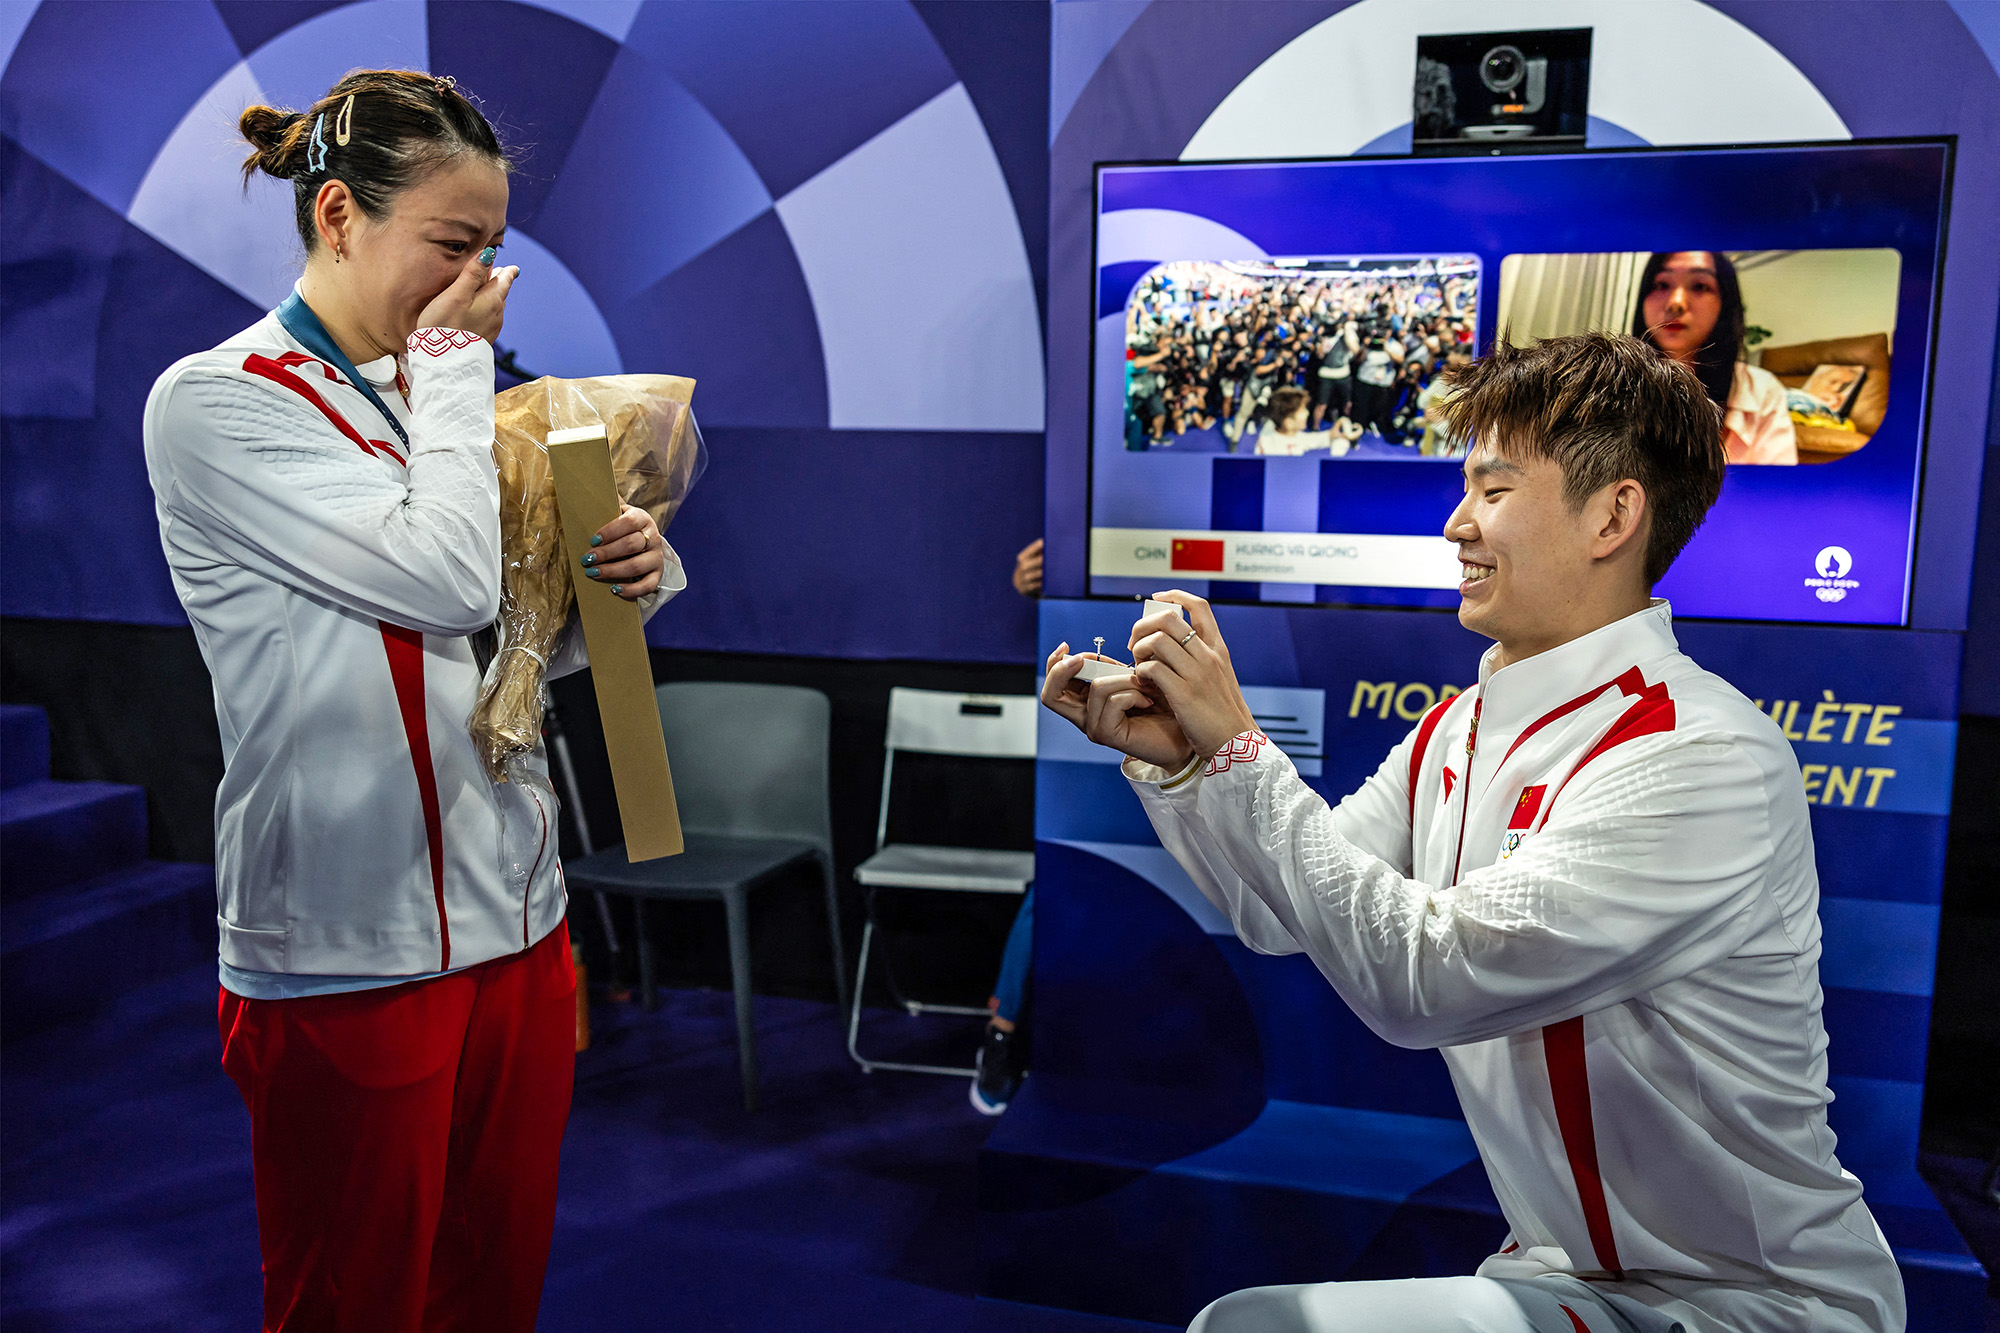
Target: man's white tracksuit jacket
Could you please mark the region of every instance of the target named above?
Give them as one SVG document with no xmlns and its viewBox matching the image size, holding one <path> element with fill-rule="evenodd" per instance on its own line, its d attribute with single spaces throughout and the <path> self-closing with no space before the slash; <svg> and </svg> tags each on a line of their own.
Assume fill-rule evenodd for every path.
<svg viewBox="0 0 2000 1333">
<path fill-rule="evenodd" d="M 1900 1330 L 1905 1316 L 1899 1270 L 1829 1132 L 1814 850 L 1798 763 L 1776 725 L 1736 690 L 1679 652 L 1664 601 L 1554 650 L 1495 671 L 1490 651 L 1476 688 L 1436 705 L 1360 789 L 1331 809 L 1262 735 L 1248 732 L 1168 791 L 1168 774 L 1132 761 L 1125 766 L 1162 840 L 1254 951 L 1308 954 L 1355 1013 L 1391 1043 L 1441 1049 L 1511 1234 L 1478 1271 L 1490 1277 L 1587 1274 L 1700 1330 Z"/>
</svg>

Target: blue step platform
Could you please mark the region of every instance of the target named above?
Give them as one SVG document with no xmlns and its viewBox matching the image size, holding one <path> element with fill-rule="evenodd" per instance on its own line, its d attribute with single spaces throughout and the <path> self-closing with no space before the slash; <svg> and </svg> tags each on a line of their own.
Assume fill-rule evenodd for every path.
<svg viewBox="0 0 2000 1333">
<path fill-rule="evenodd" d="M 42 780 L 0 790 L 0 866 L 4 866 L 4 897 L 10 902 L 93 879 L 144 859 L 147 837 L 145 794 L 141 788 L 98 782 L 59 782 Z"/>
<path fill-rule="evenodd" d="M 22 705 L 0 705 L 0 789 L 6 789 L 45 779 L 49 772 L 50 744 L 46 714 L 41 709 Z"/>
<path fill-rule="evenodd" d="M 10 705 L 0 709 L 0 980 L 0 1040 L 8 1040 L 97 1010 L 117 996 L 213 957 L 216 949 L 214 875 L 209 866 L 147 861 L 146 793 L 138 787 L 96 782 L 50 781 L 47 716 L 38 708 Z"/>
<path fill-rule="evenodd" d="M 97 879 L 0 906 L 0 1039 L 10 1040 L 70 1018 L 91 1014 L 124 992 L 188 969 L 214 956 L 216 948 L 214 875 L 209 865 L 146 862 Z"/>
</svg>

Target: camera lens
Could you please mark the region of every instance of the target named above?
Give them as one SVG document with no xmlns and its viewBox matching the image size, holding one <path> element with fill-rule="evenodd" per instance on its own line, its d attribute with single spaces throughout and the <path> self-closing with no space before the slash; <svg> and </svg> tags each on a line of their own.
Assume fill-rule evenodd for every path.
<svg viewBox="0 0 2000 1333">
<path fill-rule="evenodd" d="M 1482 59 L 1480 73 L 1482 81 L 1489 90 L 1497 94 L 1509 92 L 1521 83 L 1525 70 L 1525 58 L 1516 46 L 1502 45 L 1489 50 Z"/>
</svg>

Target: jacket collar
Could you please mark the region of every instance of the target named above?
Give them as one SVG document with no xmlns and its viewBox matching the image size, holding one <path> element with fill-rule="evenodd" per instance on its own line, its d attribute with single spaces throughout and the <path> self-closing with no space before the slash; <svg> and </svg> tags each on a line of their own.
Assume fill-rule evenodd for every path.
<svg viewBox="0 0 2000 1333">
<path fill-rule="evenodd" d="M 1678 652 L 1669 602 L 1655 598 L 1648 607 L 1551 650 L 1496 670 L 1493 664 L 1498 645 L 1481 657 L 1479 699 L 1482 728 L 1513 730 L 1597 690 L 1637 667 L 1647 684 L 1658 684 L 1658 661 Z"/>
<path fill-rule="evenodd" d="M 407 449 L 410 442 L 408 430 L 388 406 L 377 390 L 377 384 L 388 385 L 394 378 L 394 358 L 379 358 L 367 364 L 379 374 L 383 365 L 391 367 L 388 379 L 377 379 L 355 365 L 335 341 L 303 297 L 302 286 L 296 283 L 293 291 L 272 314 L 290 339 L 323 363 L 332 367 L 370 402 L 401 439 Z"/>
<path fill-rule="evenodd" d="M 327 362 L 311 347 L 299 339 L 280 322 L 274 309 L 266 315 L 253 329 L 262 331 L 289 350 L 303 353 L 328 366 L 339 377 L 341 382 L 353 387 L 340 367 Z M 363 378 L 379 390 L 395 384 L 397 375 L 402 368 L 400 357 L 383 357 L 354 367 Z"/>
</svg>

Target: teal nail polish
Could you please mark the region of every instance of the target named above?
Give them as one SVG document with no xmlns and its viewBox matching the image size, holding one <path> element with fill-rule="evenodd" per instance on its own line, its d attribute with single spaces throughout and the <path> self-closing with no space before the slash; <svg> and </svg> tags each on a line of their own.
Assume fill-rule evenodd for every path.
<svg viewBox="0 0 2000 1333">
<path fill-rule="evenodd" d="M 583 555 L 580 562 L 587 567 L 596 564 L 598 557 L 594 552 Z"/>
<path fill-rule="evenodd" d="M 593 534 L 590 539 L 590 545 L 594 547 L 602 544 L 602 536 Z"/>
<path fill-rule="evenodd" d="M 622 591 L 622 585 L 612 585 L 612 591 L 614 595 L 620 595 Z"/>
<path fill-rule="evenodd" d="M 497 247 L 489 246 L 480 251 L 479 261 L 482 265 L 489 266 L 493 263 L 497 252 Z"/>
</svg>

